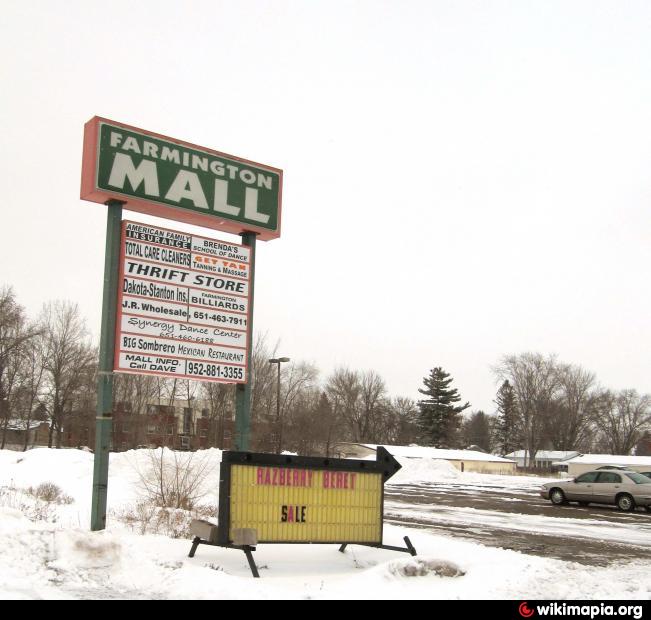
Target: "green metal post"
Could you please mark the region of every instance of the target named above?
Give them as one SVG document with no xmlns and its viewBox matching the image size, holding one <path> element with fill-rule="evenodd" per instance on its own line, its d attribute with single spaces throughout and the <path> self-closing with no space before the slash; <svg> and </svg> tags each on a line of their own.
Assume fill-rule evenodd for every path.
<svg viewBox="0 0 651 620">
<path fill-rule="evenodd" d="M 241 234 L 243 245 L 250 247 L 250 276 L 249 319 L 248 332 L 250 336 L 247 346 L 248 373 L 246 383 L 236 385 L 235 442 L 235 451 L 249 451 L 251 416 L 250 411 L 252 370 L 253 366 L 252 354 L 254 289 L 255 275 L 255 265 L 256 233 L 246 232 Z"/>
<path fill-rule="evenodd" d="M 119 260 L 122 213 L 122 202 L 110 200 L 107 204 L 107 221 L 102 316 L 98 376 L 96 431 L 92 498 L 91 531 L 105 530 L 107 501 L 109 458 L 112 428 L 113 388 L 113 366 L 115 345 L 116 318 L 118 291 Z"/>
</svg>

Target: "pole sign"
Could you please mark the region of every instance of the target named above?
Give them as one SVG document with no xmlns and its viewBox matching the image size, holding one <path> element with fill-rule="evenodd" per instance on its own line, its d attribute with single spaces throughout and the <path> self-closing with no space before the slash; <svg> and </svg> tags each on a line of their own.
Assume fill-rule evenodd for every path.
<svg viewBox="0 0 651 620">
<path fill-rule="evenodd" d="M 282 170 L 95 116 L 85 124 L 82 170 L 81 199 L 105 204 L 109 200 L 123 201 L 130 210 L 236 234 L 255 232 L 262 241 L 280 237 L 282 182 Z"/>
<path fill-rule="evenodd" d="M 248 361 L 247 356 L 251 322 L 250 317 L 250 247 L 135 222 L 123 221 L 120 261 L 119 289 L 114 370 L 118 372 L 151 374 L 188 379 L 229 383 L 246 383 Z"/>
<path fill-rule="evenodd" d="M 402 467 L 384 448 L 378 446 L 377 461 L 370 461 L 230 452 L 223 452 L 220 479 L 220 506 L 217 542 L 224 546 L 232 545 L 237 538 L 236 531 L 252 531 L 258 543 L 324 543 L 382 545 L 383 525 L 384 483 Z"/>
<path fill-rule="evenodd" d="M 98 394 L 91 523 L 92 531 L 105 529 L 113 402 L 113 371 L 238 384 L 235 391 L 236 425 L 236 447 L 249 449 L 251 384 L 248 371 L 250 357 L 256 238 L 267 240 L 280 237 L 282 182 L 282 170 L 95 116 L 85 124 L 80 197 L 85 200 L 101 203 L 108 206 L 101 336 L 98 372 Z M 242 236 L 244 246 L 159 227 L 122 221 L 122 208 Z"/>
</svg>

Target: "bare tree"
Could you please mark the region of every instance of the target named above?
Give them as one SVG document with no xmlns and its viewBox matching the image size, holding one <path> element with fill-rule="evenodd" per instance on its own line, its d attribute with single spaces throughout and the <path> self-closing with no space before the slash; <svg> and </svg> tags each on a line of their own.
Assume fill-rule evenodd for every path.
<svg viewBox="0 0 651 620">
<path fill-rule="evenodd" d="M 508 380 L 513 387 L 519 412 L 526 452 L 530 463 L 534 460 L 536 454 L 543 444 L 544 436 L 545 419 L 552 409 L 556 393 L 559 386 L 556 360 L 556 356 L 545 357 L 538 353 L 524 353 L 519 355 L 505 356 L 497 367 L 493 369 L 499 380 L 503 381 Z"/>
<path fill-rule="evenodd" d="M 283 444 L 285 448 L 303 455 L 327 455 L 332 420 L 330 411 L 326 400 L 321 409 L 322 394 L 316 385 L 309 385 L 298 391 L 292 399 L 291 405 L 286 409 L 283 415 Z"/>
<path fill-rule="evenodd" d="M 38 336 L 26 342 L 23 350 L 22 363 L 22 372 L 21 391 L 25 414 L 25 434 L 23 447 L 23 451 L 27 450 L 28 446 L 33 413 L 38 403 L 39 396 L 41 392 L 45 370 L 44 341 L 42 337 Z"/>
<path fill-rule="evenodd" d="M 267 334 L 257 334 L 252 350 L 252 359 L 250 364 L 251 380 L 251 417 L 253 422 L 270 419 L 275 411 L 276 371 L 268 361 L 276 356 L 278 348 L 278 342 L 272 347 L 267 343 Z"/>
<path fill-rule="evenodd" d="M 9 287 L 3 287 L 0 291 L 0 422 L 2 430 L 2 437 L 0 448 L 5 447 L 7 429 L 12 413 L 12 407 L 15 402 L 15 392 L 20 382 L 20 372 L 25 345 L 39 333 L 36 326 L 28 324 L 24 308 L 17 303 L 13 290 Z"/>
<path fill-rule="evenodd" d="M 595 386 L 596 382 L 595 375 L 579 366 L 567 364 L 557 366 L 557 394 L 545 419 L 545 436 L 550 439 L 555 449 L 568 451 L 577 449 L 588 439 L 596 408 Z"/>
<path fill-rule="evenodd" d="M 0 443 L 0 449 L 4 449 L 6 444 L 6 436 L 10 421 L 18 419 L 21 417 L 18 411 L 18 405 L 20 389 L 20 375 L 22 360 L 22 353 L 23 344 L 13 350 L 13 354 L 9 356 L 3 368 L 2 395 L 0 399 L 0 414 L 2 417 L 2 440 Z"/>
<path fill-rule="evenodd" d="M 183 453 L 175 452 L 165 448 L 148 451 L 148 466 L 144 471 L 136 467 L 140 480 L 141 486 L 148 500 L 155 506 L 177 509 L 192 510 L 197 502 L 206 494 L 205 482 L 207 477 L 212 472 L 212 464 L 206 455 L 199 456 L 195 453 L 189 452 Z"/>
<path fill-rule="evenodd" d="M 209 404 L 209 430 L 208 434 L 211 444 L 216 447 L 222 449 L 225 447 L 225 439 L 226 423 L 232 416 L 234 406 L 235 390 L 235 386 L 231 384 L 224 384 L 213 382 L 205 382 L 201 384 L 202 386 L 202 394 Z"/>
<path fill-rule="evenodd" d="M 91 345 L 88 339 L 88 332 L 85 321 L 81 316 L 77 305 L 64 301 L 57 301 L 45 305 L 42 315 L 42 322 L 44 326 L 45 348 L 45 377 L 51 424 L 49 447 L 53 445 L 53 435 L 56 431 L 56 447 L 61 447 L 62 432 L 66 413 L 70 413 L 77 391 L 81 389 L 96 359 L 96 350 Z"/>
<path fill-rule="evenodd" d="M 651 394 L 639 395 L 636 390 L 628 389 L 615 393 L 607 390 L 600 395 L 597 404 L 596 419 L 598 428 L 602 433 L 602 439 L 611 454 L 628 455 L 642 436 L 644 431 L 651 423 Z"/>
<path fill-rule="evenodd" d="M 374 371 L 361 372 L 357 371 L 352 371 L 346 368 L 338 368 L 329 378 L 326 385 L 326 392 L 332 405 L 347 426 L 352 441 L 361 442 L 374 442 L 385 427 L 387 416 L 386 386 L 382 378 Z"/>
<path fill-rule="evenodd" d="M 391 401 L 388 411 L 388 426 L 387 431 L 389 436 L 386 443 L 397 445 L 406 445 L 417 442 L 420 434 L 420 429 L 418 423 L 419 409 L 416 402 L 412 399 L 403 397 L 396 397 Z"/>
<path fill-rule="evenodd" d="M 82 350 L 86 359 L 79 369 L 78 385 L 74 391 L 69 409 L 70 413 L 66 415 L 66 422 L 73 436 L 68 439 L 69 443 L 74 440 L 76 447 L 91 446 L 93 441 L 97 408 L 97 377 L 99 357 L 98 349 L 88 343 Z"/>
<path fill-rule="evenodd" d="M 172 378 L 156 377 L 156 385 L 159 404 L 164 404 L 169 407 L 174 406 L 174 403 L 179 393 L 180 387 L 178 378 Z"/>
<path fill-rule="evenodd" d="M 290 367 L 281 371 L 281 377 L 280 394 L 276 388 L 276 396 L 280 401 L 277 411 L 279 412 L 279 418 L 276 422 L 278 428 L 276 428 L 277 440 L 276 450 L 279 454 L 282 449 L 285 418 L 289 416 L 298 401 L 300 401 L 307 391 L 314 387 L 318 376 L 318 371 L 315 366 L 304 362 L 297 363 L 299 364 L 292 363 Z M 305 407 L 301 407 L 302 411 L 305 411 Z"/>
<path fill-rule="evenodd" d="M 379 443 L 386 443 L 387 430 L 388 424 L 388 418 L 390 411 L 390 401 L 386 398 L 387 390 L 386 385 L 383 378 L 376 371 L 370 370 L 361 373 L 361 396 L 362 418 L 368 421 L 367 430 L 367 435 L 372 442 Z"/>
<path fill-rule="evenodd" d="M 130 447 L 134 448 L 145 443 L 144 437 L 147 420 L 147 407 L 152 400 L 156 400 L 159 394 L 157 378 L 150 375 L 143 375 L 120 373 L 116 375 L 114 386 L 115 402 L 123 411 L 132 413 L 129 420 Z"/>
<path fill-rule="evenodd" d="M 321 453 L 326 456 L 330 456 L 333 445 L 340 437 L 341 429 L 340 418 L 337 411 L 331 406 L 329 401 L 325 392 L 321 392 L 318 403 L 315 409 L 316 421 L 317 425 L 321 427 L 322 449 Z"/>
<path fill-rule="evenodd" d="M 358 407 L 361 389 L 358 373 L 345 368 L 338 368 L 334 372 L 328 379 L 326 385 L 326 393 L 329 401 L 336 414 L 346 424 L 349 436 L 348 439 L 355 441 L 361 441 L 362 434 L 358 431 L 361 422 Z"/>
</svg>

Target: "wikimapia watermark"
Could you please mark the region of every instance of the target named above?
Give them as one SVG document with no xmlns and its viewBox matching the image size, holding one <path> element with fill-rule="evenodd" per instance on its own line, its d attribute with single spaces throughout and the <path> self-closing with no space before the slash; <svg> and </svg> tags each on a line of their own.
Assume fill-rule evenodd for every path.
<svg viewBox="0 0 651 620">
<path fill-rule="evenodd" d="M 518 608 L 521 616 L 525 618 L 531 618 L 535 615 L 542 616 L 570 616 L 589 617 L 593 619 L 600 616 L 610 616 L 631 617 L 636 620 L 640 620 L 643 615 L 643 605 L 613 605 L 604 603 L 588 605 L 576 605 L 564 603 L 553 603 L 542 605 L 534 605 L 530 607 L 527 602 L 522 602 Z"/>
</svg>

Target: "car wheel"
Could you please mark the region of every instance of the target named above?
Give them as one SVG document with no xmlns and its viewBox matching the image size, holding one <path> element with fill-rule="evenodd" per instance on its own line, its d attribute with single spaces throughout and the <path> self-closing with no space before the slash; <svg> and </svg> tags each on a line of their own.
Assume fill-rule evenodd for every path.
<svg viewBox="0 0 651 620">
<path fill-rule="evenodd" d="M 628 494 L 619 494 L 616 499 L 616 504 L 619 510 L 627 512 L 631 511 L 635 509 L 635 502 L 632 496 Z"/>
<path fill-rule="evenodd" d="M 647 512 L 651 513 L 651 505 L 647 505 L 645 508 Z"/>
<path fill-rule="evenodd" d="M 558 488 L 553 488 L 550 492 L 550 501 L 555 505 L 562 505 L 566 503 L 566 499 L 564 494 L 562 490 Z"/>
</svg>

